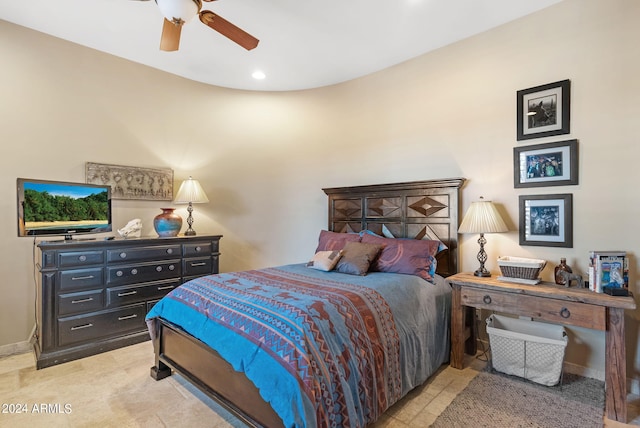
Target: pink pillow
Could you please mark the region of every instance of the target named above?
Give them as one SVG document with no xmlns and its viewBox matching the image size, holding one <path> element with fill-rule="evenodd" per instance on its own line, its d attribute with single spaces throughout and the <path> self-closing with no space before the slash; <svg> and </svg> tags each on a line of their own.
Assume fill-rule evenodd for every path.
<svg viewBox="0 0 640 428">
<path fill-rule="evenodd" d="M 315 252 L 322 251 L 338 251 L 343 249 L 347 242 L 360 242 L 361 238 L 359 234 L 351 233 L 341 233 L 321 230 L 319 237 L 319 241 L 318 246 Z"/>
<path fill-rule="evenodd" d="M 378 257 L 371 265 L 371 270 L 375 270 L 383 272 L 398 273 L 416 275 L 430 282 L 433 282 L 433 272 L 432 265 L 435 261 L 435 256 L 438 250 L 440 242 L 435 240 L 396 239 L 380 237 L 369 234 L 364 234 L 361 242 L 382 245 L 383 248 Z"/>
</svg>

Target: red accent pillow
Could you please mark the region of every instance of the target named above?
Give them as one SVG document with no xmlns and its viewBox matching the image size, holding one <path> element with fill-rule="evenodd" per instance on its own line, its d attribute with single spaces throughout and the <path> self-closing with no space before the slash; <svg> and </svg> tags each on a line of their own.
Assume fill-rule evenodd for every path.
<svg viewBox="0 0 640 428">
<path fill-rule="evenodd" d="M 341 233 L 321 230 L 319 237 L 319 241 L 318 246 L 315 252 L 322 251 L 338 251 L 343 249 L 347 242 L 360 242 L 362 237 L 358 234 L 352 233 Z"/>
<path fill-rule="evenodd" d="M 430 268 L 435 258 L 441 241 L 433 240 L 397 239 L 380 237 L 369 234 L 364 234 L 361 242 L 382 245 L 383 248 L 378 257 L 371 265 L 371 270 L 375 270 L 383 272 L 398 273 L 416 275 L 430 282 L 434 281 Z"/>
</svg>

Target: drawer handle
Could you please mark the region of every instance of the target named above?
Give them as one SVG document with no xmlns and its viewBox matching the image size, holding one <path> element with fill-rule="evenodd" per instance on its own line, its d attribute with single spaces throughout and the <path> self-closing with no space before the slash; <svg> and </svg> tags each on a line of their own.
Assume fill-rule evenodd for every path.
<svg viewBox="0 0 640 428">
<path fill-rule="evenodd" d="M 72 281 L 81 280 L 95 279 L 94 275 L 87 275 L 89 276 L 72 277 L 71 279 Z"/>
<path fill-rule="evenodd" d="M 170 248 L 166 250 L 167 254 L 171 254 L 173 253 L 173 249 Z"/>
<path fill-rule="evenodd" d="M 169 286 L 160 286 L 156 289 L 159 291 L 170 289 L 172 289 L 176 287 L 171 285 Z"/>
<path fill-rule="evenodd" d="M 120 297 L 132 295 L 138 294 L 136 290 L 132 290 L 134 291 L 124 292 L 118 293 L 117 296 Z"/>
<path fill-rule="evenodd" d="M 490 295 L 485 295 L 483 298 L 483 302 L 486 304 L 491 304 L 492 300 Z"/>
<path fill-rule="evenodd" d="M 134 268 L 134 269 L 131 270 L 131 274 L 134 275 L 138 274 L 138 270 Z"/>
<path fill-rule="evenodd" d="M 201 266 L 205 266 L 206 264 L 206 262 L 201 262 L 197 263 L 191 263 L 191 266 L 194 267 Z"/>
<path fill-rule="evenodd" d="M 163 269 L 163 267 L 161 266 L 157 266 L 155 270 L 158 272 L 161 272 Z"/>
<path fill-rule="evenodd" d="M 120 277 L 123 276 L 123 271 L 120 270 L 116 272 L 116 276 Z"/>
<path fill-rule="evenodd" d="M 571 314 L 570 313 L 569 309 L 565 307 L 563 307 L 560 312 L 560 315 L 561 317 L 566 319 L 570 317 Z"/>
<path fill-rule="evenodd" d="M 137 318 L 137 315 L 135 314 L 132 315 L 119 317 L 118 316 L 118 321 L 121 321 L 130 319 Z"/>
<path fill-rule="evenodd" d="M 175 270 L 175 266 L 173 265 L 169 265 L 168 269 L 171 271 Z"/>
<path fill-rule="evenodd" d="M 87 324 L 78 326 L 71 327 L 71 331 L 79 330 L 87 328 L 93 327 L 93 324 L 91 323 Z"/>
<path fill-rule="evenodd" d="M 118 255 L 121 256 L 119 257 L 123 259 L 127 257 L 127 253 L 126 252 L 122 252 Z"/>
<path fill-rule="evenodd" d="M 195 249 L 196 252 L 200 252 L 201 251 L 201 247 L 200 246 L 196 246 Z"/>
<path fill-rule="evenodd" d="M 86 261 L 87 257 L 85 255 L 81 255 L 80 257 L 79 255 L 79 261 L 83 261 L 82 262 Z"/>
<path fill-rule="evenodd" d="M 72 300 L 71 303 L 74 304 L 89 302 L 95 300 L 91 297 L 89 298 L 88 298 L 77 300 Z"/>
</svg>

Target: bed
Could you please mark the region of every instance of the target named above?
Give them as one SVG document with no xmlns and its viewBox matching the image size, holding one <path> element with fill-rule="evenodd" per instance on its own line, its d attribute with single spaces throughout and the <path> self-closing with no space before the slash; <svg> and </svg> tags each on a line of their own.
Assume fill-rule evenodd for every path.
<svg viewBox="0 0 640 428">
<path fill-rule="evenodd" d="M 459 193 L 465 179 L 446 179 L 403 183 L 323 189 L 328 197 L 328 229 L 320 232 L 314 261 L 249 271 L 225 273 L 195 279 L 177 288 L 155 305 L 146 318 L 155 350 L 155 363 L 150 376 L 159 381 L 175 371 L 220 403 L 249 426 L 279 427 L 284 426 L 365 426 L 376 420 L 384 411 L 433 374 L 449 357 L 450 288 L 443 278 L 457 272 Z M 415 256 L 428 253 L 428 264 L 415 263 Z"/>
</svg>

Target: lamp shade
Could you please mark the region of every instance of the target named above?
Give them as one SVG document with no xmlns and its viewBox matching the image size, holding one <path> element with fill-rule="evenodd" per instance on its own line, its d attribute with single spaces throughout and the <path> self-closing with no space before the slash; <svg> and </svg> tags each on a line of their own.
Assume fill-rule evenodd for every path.
<svg viewBox="0 0 640 428">
<path fill-rule="evenodd" d="M 174 200 L 175 203 L 203 203 L 210 202 L 206 195 L 198 180 L 195 180 L 190 177 L 188 179 L 183 181 L 178 191 Z"/>
<path fill-rule="evenodd" d="M 508 228 L 492 202 L 481 200 L 472 203 L 466 213 L 458 230 L 459 233 L 492 233 L 507 232 Z"/>
<path fill-rule="evenodd" d="M 201 0 L 155 0 L 163 16 L 168 20 L 172 22 L 178 22 L 183 23 L 187 22 L 197 15 L 201 8 Z"/>
</svg>

